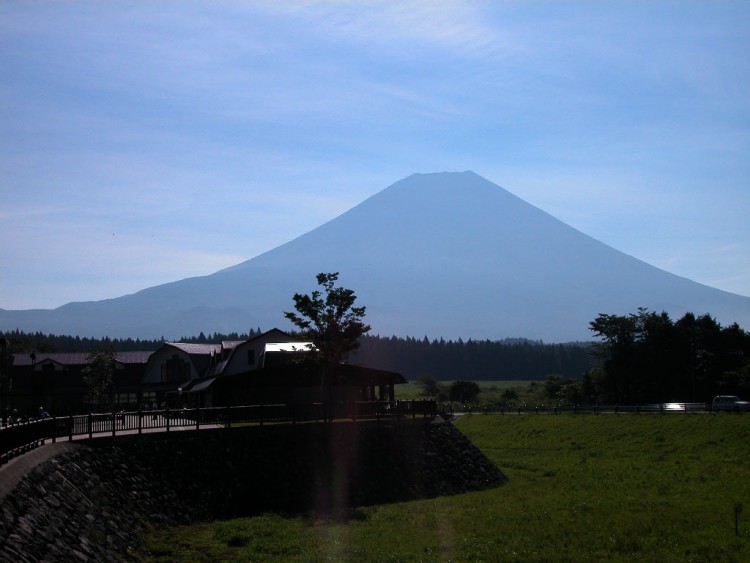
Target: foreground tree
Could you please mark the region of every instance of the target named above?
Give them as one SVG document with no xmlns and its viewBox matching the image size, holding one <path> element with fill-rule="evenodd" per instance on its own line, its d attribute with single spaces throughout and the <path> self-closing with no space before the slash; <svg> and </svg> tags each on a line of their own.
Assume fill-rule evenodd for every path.
<svg viewBox="0 0 750 563">
<path fill-rule="evenodd" d="M 344 362 L 349 353 L 359 348 L 359 339 L 372 328 L 362 321 L 367 307 L 354 307 L 357 298 L 353 290 L 335 286 L 340 274 L 336 273 L 318 273 L 317 282 L 324 291 L 316 290 L 309 295 L 296 294 L 293 296 L 296 312 L 284 312 L 284 316 L 300 329 L 303 335 L 311 341 L 316 349 L 319 359 L 323 364 Z"/>
<path fill-rule="evenodd" d="M 113 381 L 116 366 L 116 362 L 114 352 L 110 351 L 101 351 L 99 352 L 93 352 L 87 357 L 88 363 L 83 370 L 83 375 L 84 381 L 88 387 L 91 400 L 100 403 L 104 400 L 106 402 L 109 396 L 109 391 Z"/>
</svg>

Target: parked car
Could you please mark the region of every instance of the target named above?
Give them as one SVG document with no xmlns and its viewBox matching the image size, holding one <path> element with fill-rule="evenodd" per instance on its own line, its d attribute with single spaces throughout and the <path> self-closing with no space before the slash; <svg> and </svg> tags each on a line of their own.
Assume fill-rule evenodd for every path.
<svg viewBox="0 0 750 563">
<path fill-rule="evenodd" d="M 750 411 L 750 402 L 741 399 L 735 395 L 720 395 L 714 397 L 712 401 L 712 411 Z"/>
</svg>

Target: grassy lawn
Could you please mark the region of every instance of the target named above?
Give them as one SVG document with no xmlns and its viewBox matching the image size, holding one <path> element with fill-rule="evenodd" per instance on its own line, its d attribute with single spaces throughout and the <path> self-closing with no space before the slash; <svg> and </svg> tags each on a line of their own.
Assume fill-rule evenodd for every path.
<svg viewBox="0 0 750 563">
<path fill-rule="evenodd" d="M 149 561 L 626 561 L 750 561 L 750 416 L 694 414 L 690 415 L 568 415 L 477 415 L 464 417 L 455 424 L 509 477 L 509 482 L 496 489 L 450 497 L 363 508 L 353 511 L 348 522 L 335 522 L 309 516 L 262 515 L 258 517 L 162 530 L 148 537 Z M 735 505 L 745 504 L 745 512 L 740 515 L 740 535 L 735 534 Z"/>
<path fill-rule="evenodd" d="M 501 401 L 501 392 L 508 388 L 525 387 L 529 385 L 530 381 L 522 380 L 477 380 L 476 382 L 479 386 L 481 390 L 480 399 L 482 403 L 492 403 Z M 405 384 L 396 385 L 395 390 L 396 400 L 403 400 L 422 399 L 422 387 L 414 381 L 410 381 Z M 454 381 L 439 381 L 448 388 Z"/>
</svg>

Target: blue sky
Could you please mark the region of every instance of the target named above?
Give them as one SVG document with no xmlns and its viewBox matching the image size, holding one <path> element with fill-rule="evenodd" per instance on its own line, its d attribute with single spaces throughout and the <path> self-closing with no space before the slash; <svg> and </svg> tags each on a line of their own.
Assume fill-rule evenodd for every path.
<svg viewBox="0 0 750 563">
<path fill-rule="evenodd" d="M 276 247 L 338 215 L 396 181 L 415 172 L 472 170 L 602 242 L 674 273 L 726 290 L 750 296 L 750 2 L 174 2 L 4 2 L 0 11 L 0 308 L 53 308 L 68 302 L 116 297 L 158 284 L 216 271 Z"/>
</svg>

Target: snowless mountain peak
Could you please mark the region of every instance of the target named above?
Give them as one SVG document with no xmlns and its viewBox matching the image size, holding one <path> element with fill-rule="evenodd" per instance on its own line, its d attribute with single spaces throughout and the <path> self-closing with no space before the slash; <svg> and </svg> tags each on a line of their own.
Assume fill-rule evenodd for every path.
<svg viewBox="0 0 750 563">
<path fill-rule="evenodd" d="M 183 280 L 146 289 L 135 294 L 105 301 L 70 304 L 52 311 L 0 311 L 0 329 L 37 330 L 67 334 L 173 338 L 203 332 L 246 331 L 249 327 L 290 328 L 282 315 L 293 307 L 292 294 L 314 290 L 316 273 L 339 271 L 341 285 L 354 289 L 361 304 L 367 306 L 367 319 L 375 334 L 440 338 L 490 338 L 522 337 L 555 342 L 590 339 L 589 324 L 599 313 L 628 314 L 642 307 L 681 315 L 688 311 L 713 314 L 723 324 L 737 322 L 744 327 L 750 326 L 750 299 L 711 288 L 674 275 L 618 251 L 578 231 L 472 171 L 413 174 L 375 194 L 348 211 L 296 239 L 245 262 L 208 276 Z"/>
</svg>

